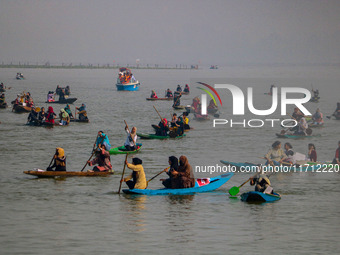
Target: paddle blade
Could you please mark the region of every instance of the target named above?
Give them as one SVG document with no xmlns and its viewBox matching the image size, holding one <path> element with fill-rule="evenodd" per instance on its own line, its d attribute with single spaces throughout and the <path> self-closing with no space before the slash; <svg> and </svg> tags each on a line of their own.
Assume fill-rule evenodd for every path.
<svg viewBox="0 0 340 255">
<path fill-rule="evenodd" d="M 229 190 L 229 194 L 232 196 L 234 196 L 238 194 L 239 192 L 239 187 L 235 186 L 230 189 Z"/>
</svg>

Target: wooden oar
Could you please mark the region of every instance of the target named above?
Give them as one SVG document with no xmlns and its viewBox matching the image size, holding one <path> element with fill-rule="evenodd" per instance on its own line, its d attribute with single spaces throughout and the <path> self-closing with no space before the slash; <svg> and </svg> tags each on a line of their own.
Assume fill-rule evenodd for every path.
<svg viewBox="0 0 340 255">
<path fill-rule="evenodd" d="M 177 101 L 179 100 L 182 93 L 181 91 L 179 94 L 179 95 L 176 100 L 174 104 L 173 103 L 173 107 L 176 106 Z"/>
<path fill-rule="evenodd" d="M 82 169 L 81 168 L 81 172 L 84 170 L 87 165 L 89 160 L 91 160 L 91 159 L 97 150 L 99 146 L 100 142 L 96 148 L 95 147 L 96 142 L 98 138 L 98 134 L 97 136 L 93 147 L 91 156 L 90 157 L 86 162 L 86 163 Z M 103 142 L 104 138 L 104 136 L 102 140 L 101 142 Z"/>
<path fill-rule="evenodd" d="M 126 162 L 128 157 L 128 153 L 127 153 L 125 158 L 123 171 L 122 174 L 120 182 L 119 191 L 118 189 L 118 194 L 120 194 L 122 183 L 124 176 L 126 166 Z"/>
<path fill-rule="evenodd" d="M 147 185 L 148 187 L 148 183 L 161 174 L 169 169 L 171 167 L 168 167 L 166 168 L 157 174 L 149 180 L 147 181 Z"/>
<path fill-rule="evenodd" d="M 54 159 L 54 156 L 57 154 L 55 153 L 52 158 L 50 162 L 48 167 L 47 168 L 47 169 L 50 168 L 51 165 Z"/>
<path fill-rule="evenodd" d="M 159 112 L 153 104 L 153 106 L 159 116 L 162 122 L 163 119 L 160 114 Z"/>
<path fill-rule="evenodd" d="M 136 147 L 136 143 L 135 142 L 129 129 L 127 122 L 124 120 L 126 127 L 128 131 L 133 142 L 135 147 Z M 137 135 L 137 134 L 136 133 L 136 135 Z M 136 148 L 136 149 L 137 149 L 138 148 Z"/>
</svg>

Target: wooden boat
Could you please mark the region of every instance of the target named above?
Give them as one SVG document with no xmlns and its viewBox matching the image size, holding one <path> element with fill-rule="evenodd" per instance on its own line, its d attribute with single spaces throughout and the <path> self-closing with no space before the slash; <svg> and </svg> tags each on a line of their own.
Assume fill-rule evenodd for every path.
<svg viewBox="0 0 340 255">
<path fill-rule="evenodd" d="M 122 76 L 117 78 L 117 81 L 116 86 L 118 91 L 137 91 L 139 90 L 140 82 L 137 80 L 132 80 L 132 74 L 130 69 L 123 67 L 122 66 L 119 70 L 119 72 L 123 74 Z M 129 77 L 125 80 L 124 81 L 124 77 Z"/>
<path fill-rule="evenodd" d="M 74 122 L 87 123 L 89 122 L 89 119 L 82 120 L 78 119 L 70 119 L 70 122 Z"/>
<path fill-rule="evenodd" d="M 319 128 L 324 126 L 324 125 L 323 121 L 322 123 L 317 124 L 311 123 L 307 125 L 311 128 Z"/>
<path fill-rule="evenodd" d="M 19 80 L 23 80 L 24 78 L 23 74 L 18 73 L 16 76 L 16 79 Z"/>
<path fill-rule="evenodd" d="M 280 138 L 296 139 L 302 139 L 307 138 L 318 137 L 322 136 L 320 134 L 318 135 L 307 135 L 305 136 L 301 135 L 285 134 L 280 134 L 276 133 L 276 136 Z"/>
<path fill-rule="evenodd" d="M 183 137 L 187 135 L 186 134 L 180 135 L 182 136 L 171 137 L 170 135 L 164 136 L 160 136 L 153 134 L 149 134 L 137 133 L 138 136 L 142 139 L 162 139 L 160 140 L 167 139 L 178 139 Z"/>
<path fill-rule="evenodd" d="M 163 98 L 146 98 L 146 100 L 151 101 L 159 101 L 157 100 L 164 101 L 169 101 L 173 100 L 173 97 L 167 97 Z"/>
<path fill-rule="evenodd" d="M 309 102 L 311 102 L 318 103 L 320 98 L 321 97 L 312 97 Z"/>
<path fill-rule="evenodd" d="M 203 115 L 195 113 L 194 116 L 194 120 L 203 121 L 209 120 L 211 118 L 207 115 Z"/>
<path fill-rule="evenodd" d="M 189 95 L 191 93 L 189 92 L 191 91 L 187 92 L 182 91 L 181 94 L 182 95 Z"/>
<path fill-rule="evenodd" d="M 281 199 L 281 198 L 280 194 L 274 192 L 273 194 L 269 194 L 261 192 L 255 191 L 251 191 L 249 192 L 248 192 L 241 194 L 241 200 L 245 202 L 257 202 L 261 203 L 266 202 L 274 202 Z"/>
<path fill-rule="evenodd" d="M 90 172 L 86 171 L 82 172 L 68 171 L 48 171 L 40 169 L 33 169 L 35 170 L 24 171 L 25 174 L 36 176 L 40 178 L 45 178 L 64 177 L 83 176 L 89 177 L 100 176 L 105 177 L 114 174 L 114 171 L 110 172 Z"/>
<path fill-rule="evenodd" d="M 181 105 L 177 106 L 171 106 L 176 110 L 181 110 L 185 109 L 185 106 Z"/>
<path fill-rule="evenodd" d="M 216 112 L 218 111 L 218 108 L 207 108 L 208 115 L 209 114 L 213 115 L 217 113 Z"/>
<path fill-rule="evenodd" d="M 165 189 L 167 188 L 154 190 L 148 189 L 123 189 L 123 192 L 127 194 L 131 194 L 152 195 L 185 195 L 199 193 L 207 192 L 215 190 L 219 188 L 229 180 L 233 175 L 233 173 L 227 173 L 222 175 L 211 178 L 201 179 L 197 179 L 195 185 L 196 186 L 191 188 L 173 189 Z"/>
<path fill-rule="evenodd" d="M 26 113 L 31 112 L 32 108 L 27 106 L 19 105 L 13 105 L 13 111 L 16 113 Z"/>
<path fill-rule="evenodd" d="M 137 145 L 137 149 L 133 151 L 127 151 L 125 148 L 125 146 L 121 146 L 113 148 L 112 147 L 109 151 L 109 153 L 113 155 L 122 154 L 133 154 L 139 152 L 139 151 L 142 147 L 142 144 L 140 143 L 135 144 Z"/>
<path fill-rule="evenodd" d="M 64 98 L 66 99 L 61 99 L 60 101 L 60 99 L 57 101 L 47 101 L 44 103 L 53 104 L 51 103 L 62 104 L 70 104 L 74 103 L 77 99 L 78 98 Z"/>
<path fill-rule="evenodd" d="M 4 109 L 8 107 L 7 103 L 2 103 L 4 104 L 0 104 L 0 108 L 3 108 Z"/>
<path fill-rule="evenodd" d="M 47 122 L 39 122 L 35 121 L 33 122 L 28 122 L 24 125 L 31 126 L 35 126 L 46 127 L 50 127 L 59 126 L 59 123 L 55 123 L 55 124 Z"/>
</svg>

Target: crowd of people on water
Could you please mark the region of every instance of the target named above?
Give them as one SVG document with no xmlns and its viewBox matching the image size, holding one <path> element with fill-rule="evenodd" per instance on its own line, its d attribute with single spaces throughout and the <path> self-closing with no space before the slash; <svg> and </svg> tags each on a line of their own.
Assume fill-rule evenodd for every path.
<svg viewBox="0 0 340 255">
<path fill-rule="evenodd" d="M 165 98 L 173 98 L 174 100 L 174 105 L 178 105 L 180 104 L 176 102 L 179 98 L 180 95 L 185 94 L 189 94 L 190 92 L 190 88 L 188 84 L 186 84 L 184 90 L 182 89 L 181 85 L 178 84 L 176 89 L 174 93 L 168 88 L 167 89 L 165 93 Z M 155 91 L 153 89 L 151 92 L 150 98 L 154 99 L 158 99 L 158 97 Z"/>
</svg>

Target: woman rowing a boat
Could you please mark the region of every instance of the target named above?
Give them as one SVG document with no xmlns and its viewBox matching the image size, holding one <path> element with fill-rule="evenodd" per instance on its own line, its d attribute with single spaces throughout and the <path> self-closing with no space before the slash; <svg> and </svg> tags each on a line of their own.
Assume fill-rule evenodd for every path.
<svg viewBox="0 0 340 255">
<path fill-rule="evenodd" d="M 173 175 L 171 187 L 174 189 L 185 188 L 190 188 L 195 186 L 195 181 L 192 167 L 191 166 L 188 161 L 187 157 L 182 155 L 179 159 L 179 166 L 177 172 L 176 170 L 172 171 L 172 175 Z"/>
<path fill-rule="evenodd" d="M 308 143 L 308 159 L 313 162 L 316 162 L 317 160 L 317 156 L 316 149 L 314 144 L 310 143 L 309 145 Z"/>
<path fill-rule="evenodd" d="M 65 153 L 63 148 L 59 147 L 57 147 L 56 150 L 54 157 L 53 156 L 54 162 L 52 166 L 47 168 L 47 171 L 53 171 L 53 168 L 55 168 L 55 171 L 66 171 L 66 158 Z"/>
<path fill-rule="evenodd" d="M 70 108 L 70 106 L 68 103 L 64 109 L 68 115 L 69 115 L 70 119 L 74 119 L 72 112 Z"/>
<path fill-rule="evenodd" d="M 126 125 L 125 130 L 127 134 L 127 137 L 125 142 L 124 145 L 127 151 L 133 151 L 137 149 L 135 145 L 137 142 L 137 128 L 135 127 L 132 128 L 131 131 L 131 133 Z"/>
<path fill-rule="evenodd" d="M 279 141 L 275 141 L 272 145 L 272 150 L 271 148 L 265 156 L 265 159 L 267 159 L 266 165 L 271 164 L 269 165 L 273 165 L 273 164 L 277 166 L 281 165 L 281 164 L 287 157 L 283 150 L 281 148 L 281 142 Z"/>
<path fill-rule="evenodd" d="M 34 124 L 39 123 L 38 114 L 34 106 L 33 108 L 32 106 L 31 111 L 28 117 L 27 122 L 28 123 Z"/>
<path fill-rule="evenodd" d="M 174 99 L 173 97 L 174 102 L 173 106 L 180 106 L 180 104 L 181 92 L 175 91 L 174 94 Z"/>
<path fill-rule="evenodd" d="M 76 111 L 77 109 L 78 111 L 79 120 L 88 120 L 86 108 L 86 106 L 83 102 L 80 107 L 76 107 Z"/>
<path fill-rule="evenodd" d="M 128 163 L 127 160 L 125 162 L 126 166 L 133 171 L 130 176 L 127 177 L 122 179 L 121 182 L 126 182 L 127 186 L 128 184 L 129 189 L 145 189 L 147 186 L 147 184 L 144 169 L 142 165 L 142 160 L 138 158 L 133 158 L 132 160 L 132 164 Z"/>
<path fill-rule="evenodd" d="M 104 144 L 101 144 L 99 147 L 99 151 L 96 151 L 96 158 L 91 161 L 89 161 L 87 162 L 89 166 L 92 166 L 98 164 L 98 166 L 95 166 L 92 171 L 97 172 L 105 172 L 110 171 L 112 170 L 112 166 L 110 160 L 110 155 L 108 151 L 106 151 L 106 148 Z"/>
<path fill-rule="evenodd" d="M 149 97 L 154 98 L 158 98 L 158 96 L 157 96 L 155 91 L 153 89 L 151 92 L 151 96 Z"/>
<path fill-rule="evenodd" d="M 168 134 L 169 129 L 168 124 L 168 122 L 166 118 L 162 118 L 162 119 L 159 123 L 157 128 L 155 125 L 156 129 L 156 135 L 159 136 L 167 136 Z"/>
<path fill-rule="evenodd" d="M 170 168 L 165 172 L 168 174 L 169 178 L 167 179 L 161 179 L 162 183 L 166 188 L 171 189 L 172 187 L 172 178 L 174 177 L 172 173 L 173 171 L 177 171 L 178 169 L 178 161 L 177 157 L 173 156 L 170 156 L 169 158 L 169 162 Z"/>
<path fill-rule="evenodd" d="M 332 164 L 336 164 L 340 165 L 340 140 L 338 143 L 338 148 L 336 150 L 335 154 L 335 158 L 333 160 Z"/>
<path fill-rule="evenodd" d="M 111 149 L 111 145 L 109 141 L 108 137 L 103 131 L 99 131 L 98 134 L 96 142 L 94 146 L 95 148 L 95 146 L 99 147 L 99 145 L 104 144 L 106 148 L 106 150 L 110 151 L 109 150 Z"/>
</svg>

